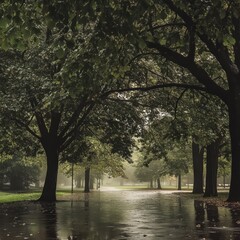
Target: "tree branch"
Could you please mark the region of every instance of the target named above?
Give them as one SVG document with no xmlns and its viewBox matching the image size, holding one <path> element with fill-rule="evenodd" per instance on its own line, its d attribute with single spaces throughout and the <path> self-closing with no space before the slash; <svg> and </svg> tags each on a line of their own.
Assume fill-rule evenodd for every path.
<svg viewBox="0 0 240 240">
<path fill-rule="evenodd" d="M 75 139 L 75 137 L 78 132 L 78 131 L 83 124 L 86 119 L 89 115 L 93 108 L 96 104 L 95 102 L 92 102 L 85 111 L 83 115 L 79 121 L 77 121 L 76 125 L 68 132 L 66 132 L 66 135 L 61 136 L 59 146 L 60 144 L 60 147 L 61 151 L 68 147 Z"/>
<path fill-rule="evenodd" d="M 188 89 L 184 89 L 180 95 L 177 99 L 174 109 L 174 114 L 175 120 L 177 117 L 177 112 L 178 104 L 181 99 L 187 90 Z"/>
<path fill-rule="evenodd" d="M 197 34 L 201 40 L 207 47 L 212 54 L 213 54 L 224 70 L 227 74 L 229 76 L 234 72 L 235 72 L 232 60 L 230 59 L 228 49 L 220 42 L 218 42 L 215 44 L 209 39 L 207 35 L 198 33 Z"/>
<path fill-rule="evenodd" d="M 207 35 L 199 32 L 196 32 L 196 33 L 202 41 L 204 43 L 205 43 L 209 50 L 216 58 L 227 74 L 230 77 L 232 73 L 236 74 L 236 68 L 231 60 L 227 49 L 222 43 L 218 42 L 217 43 L 216 45 L 209 39 Z M 191 17 L 186 12 L 179 8 L 174 4 L 172 0 L 163 0 L 165 4 L 185 22 L 190 29 L 195 26 L 195 24 Z M 227 79 L 231 79 L 231 76 L 230 78 Z M 237 73 L 238 74 L 239 70 Z"/>
<path fill-rule="evenodd" d="M 183 21 L 188 25 L 186 26 L 193 26 L 195 25 L 191 17 L 192 16 L 190 16 L 185 12 L 181 9 L 176 6 L 173 2 L 172 0 L 163 0 L 164 3 L 175 13 L 180 17 L 184 20 Z"/>
<path fill-rule="evenodd" d="M 36 97 L 32 94 L 31 93 L 29 88 L 27 86 L 27 90 L 29 97 L 29 101 L 32 108 L 34 114 L 37 121 L 37 123 L 39 130 L 41 134 L 41 136 L 46 136 L 48 134 L 48 130 L 45 124 L 42 114 L 36 109 L 38 105 L 38 103 Z"/>
<path fill-rule="evenodd" d="M 234 50 L 235 63 L 237 66 L 239 70 L 240 68 L 240 53 L 239 55 L 240 49 L 240 20 L 235 18 L 234 16 L 233 18 L 233 27 L 234 25 L 233 35 L 235 39 Z"/>
<path fill-rule="evenodd" d="M 217 96 L 221 98 L 224 102 L 227 102 L 227 94 L 226 96 L 227 91 L 215 83 L 204 69 L 193 61 L 189 60 L 189 58 L 182 55 L 164 46 L 163 46 L 156 42 L 146 42 L 147 46 L 150 48 L 158 50 L 160 54 L 166 58 L 167 59 L 177 64 L 178 65 L 183 67 L 189 70 L 192 74 L 199 82 L 205 86 L 204 91 Z"/>
<path fill-rule="evenodd" d="M 60 112 L 55 110 L 52 110 L 51 113 L 51 121 L 49 131 L 50 134 L 57 135 L 57 133 L 61 119 L 62 114 L 61 110 Z"/>
<path fill-rule="evenodd" d="M 15 118 L 12 118 L 13 121 L 16 122 L 16 123 L 19 127 L 23 127 L 33 136 L 39 140 L 42 138 L 36 134 L 29 126 L 20 120 Z"/>
<path fill-rule="evenodd" d="M 195 43 L 195 27 L 191 27 L 190 29 L 189 27 L 189 49 L 188 56 L 189 60 L 194 61 L 195 57 L 195 52 L 196 48 Z"/>
<path fill-rule="evenodd" d="M 69 120 L 66 124 L 65 127 L 64 127 L 59 135 L 59 138 L 62 138 L 71 127 L 77 120 L 82 111 L 86 105 L 87 97 L 84 97 L 80 102 L 75 110 Z"/>
</svg>

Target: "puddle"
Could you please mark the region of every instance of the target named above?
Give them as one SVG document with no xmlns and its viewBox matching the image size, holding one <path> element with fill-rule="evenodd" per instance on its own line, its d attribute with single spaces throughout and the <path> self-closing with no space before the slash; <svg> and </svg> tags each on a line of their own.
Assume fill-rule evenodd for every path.
<svg viewBox="0 0 240 240">
<path fill-rule="evenodd" d="M 175 239 L 200 239 L 204 240 L 209 239 L 217 240 L 234 239 L 240 239 L 240 211 L 233 209 L 208 205 L 200 201 L 182 198 L 180 196 L 168 194 L 162 194 L 157 191 L 111 191 L 100 191 L 87 194 L 80 193 L 77 201 L 61 201 L 54 204 L 26 203 L 5 204 L 0 206 L 0 240 L 27 239 L 47 240 L 56 239 L 65 239 L 70 240 L 75 239 L 94 240 L 119 239 L 117 240 L 130 239 Z"/>
</svg>

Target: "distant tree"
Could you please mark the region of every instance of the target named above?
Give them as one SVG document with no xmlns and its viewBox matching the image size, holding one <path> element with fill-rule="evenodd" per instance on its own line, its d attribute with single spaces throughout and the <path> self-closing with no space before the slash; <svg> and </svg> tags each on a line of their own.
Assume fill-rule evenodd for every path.
<svg viewBox="0 0 240 240">
<path fill-rule="evenodd" d="M 167 157 L 166 163 L 169 169 L 169 174 L 178 177 L 178 190 L 181 190 L 181 176 L 184 174 L 188 173 L 189 169 L 189 166 L 191 162 L 191 152 L 188 146 L 189 145 L 176 144 L 173 149 L 168 152 Z"/>
<path fill-rule="evenodd" d="M 138 159 L 135 172 L 135 175 L 138 180 L 142 182 L 149 182 L 152 189 L 153 185 L 153 182 L 156 181 L 157 183 L 157 188 L 161 190 L 161 183 L 160 178 L 168 174 L 169 170 L 167 165 L 164 159 L 158 159 L 151 153 L 143 152 L 141 157 Z"/>
<path fill-rule="evenodd" d="M 9 183 L 10 185 L 10 189 L 13 190 L 22 190 L 30 188 L 30 184 L 37 184 L 39 180 L 40 171 L 40 167 L 39 163 L 36 163 L 35 159 L 27 157 L 24 158 L 20 155 L 14 154 L 16 155 L 10 156 L 9 155 L 9 159 L 6 159 L 0 162 L 1 175 L 0 173 L 2 186 L 3 188 L 3 183 Z"/>
<path fill-rule="evenodd" d="M 227 159 L 223 157 L 220 157 L 219 160 L 218 175 L 218 177 L 222 177 L 223 179 L 222 184 L 225 189 L 227 183 L 226 182 L 226 177 L 230 175 L 231 170 L 230 165 L 230 160 Z"/>
</svg>

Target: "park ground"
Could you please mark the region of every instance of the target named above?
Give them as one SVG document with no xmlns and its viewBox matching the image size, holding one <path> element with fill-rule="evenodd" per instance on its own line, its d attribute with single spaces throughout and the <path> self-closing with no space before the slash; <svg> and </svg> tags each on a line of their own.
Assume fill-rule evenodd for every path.
<svg viewBox="0 0 240 240">
<path fill-rule="evenodd" d="M 0 228 L 0 239 L 32 239 L 36 240 L 59 239 L 84 239 L 88 240 L 115 239 L 193 239 L 215 239 L 219 240 L 232 239 L 239 239 L 240 235 L 240 203 L 230 204 L 226 202 L 227 192 L 220 191 L 218 198 L 203 198 L 202 195 L 193 195 L 190 190 L 177 191 L 172 189 L 162 190 L 150 189 L 138 187 L 125 187 L 104 187 L 99 190 L 95 190 L 88 194 L 84 193 L 82 189 L 76 190 L 71 195 L 71 191 L 64 189 L 59 189 L 57 193 L 57 197 L 59 201 L 53 204 L 45 204 L 32 201 L 37 199 L 40 195 L 40 191 L 34 191 L 21 193 L 5 192 L 0 192 L 0 220 L 2 224 Z"/>
</svg>

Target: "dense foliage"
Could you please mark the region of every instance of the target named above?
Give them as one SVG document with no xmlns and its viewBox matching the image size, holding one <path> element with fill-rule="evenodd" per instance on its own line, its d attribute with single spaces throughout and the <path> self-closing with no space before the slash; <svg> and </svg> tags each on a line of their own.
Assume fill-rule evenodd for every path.
<svg viewBox="0 0 240 240">
<path fill-rule="evenodd" d="M 169 131 L 161 130 L 168 141 L 161 147 L 153 142 L 149 142 L 148 146 L 152 147 L 151 151 L 166 155 L 166 146 L 171 137 L 187 141 L 192 137 L 197 144 L 207 145 L 219 138 L 225 138 L 228 125 L 231 144 L 232 168 L 232 176 L 229 201 L 240 201 L 240 150 L 239 146 L 240 138 L 240 86 L 239 82 L 240 62 L 239 54 L 240 48 L 240 4 L 236 1 L 184 1 L 180 0 L 144 1 L 78 1 L 74 0 L 64 1 L 28 1 L 1 1 L 0 6 L 0 106 L 0 115 L 1 121 L 12 135 L 16 128 L 26 131 L 23 137 L 34 143 L 35 149 L 44 148 L 47 160 L 47 173 L 41 201 L 56 201 L 56 185 L 59 157 L 66 155 L 72 163 L 75 156 L 68 156 L 72 152 L 76 153 L 81 149 L 88 150 L 86 139 L 97 145 L 107 144 L 109 151 L 128 159 L 131 154 L 131 148 L 134 144 L 133 138 L 145 133 L 145 128 L 157 123 L 156 118 L 160 121 L 163 113 L 171 118 Z M 100 139 L 93 141 L 89 129 Z M 96 154 L 90 149 L 86 156 Z"/>
</svg>

